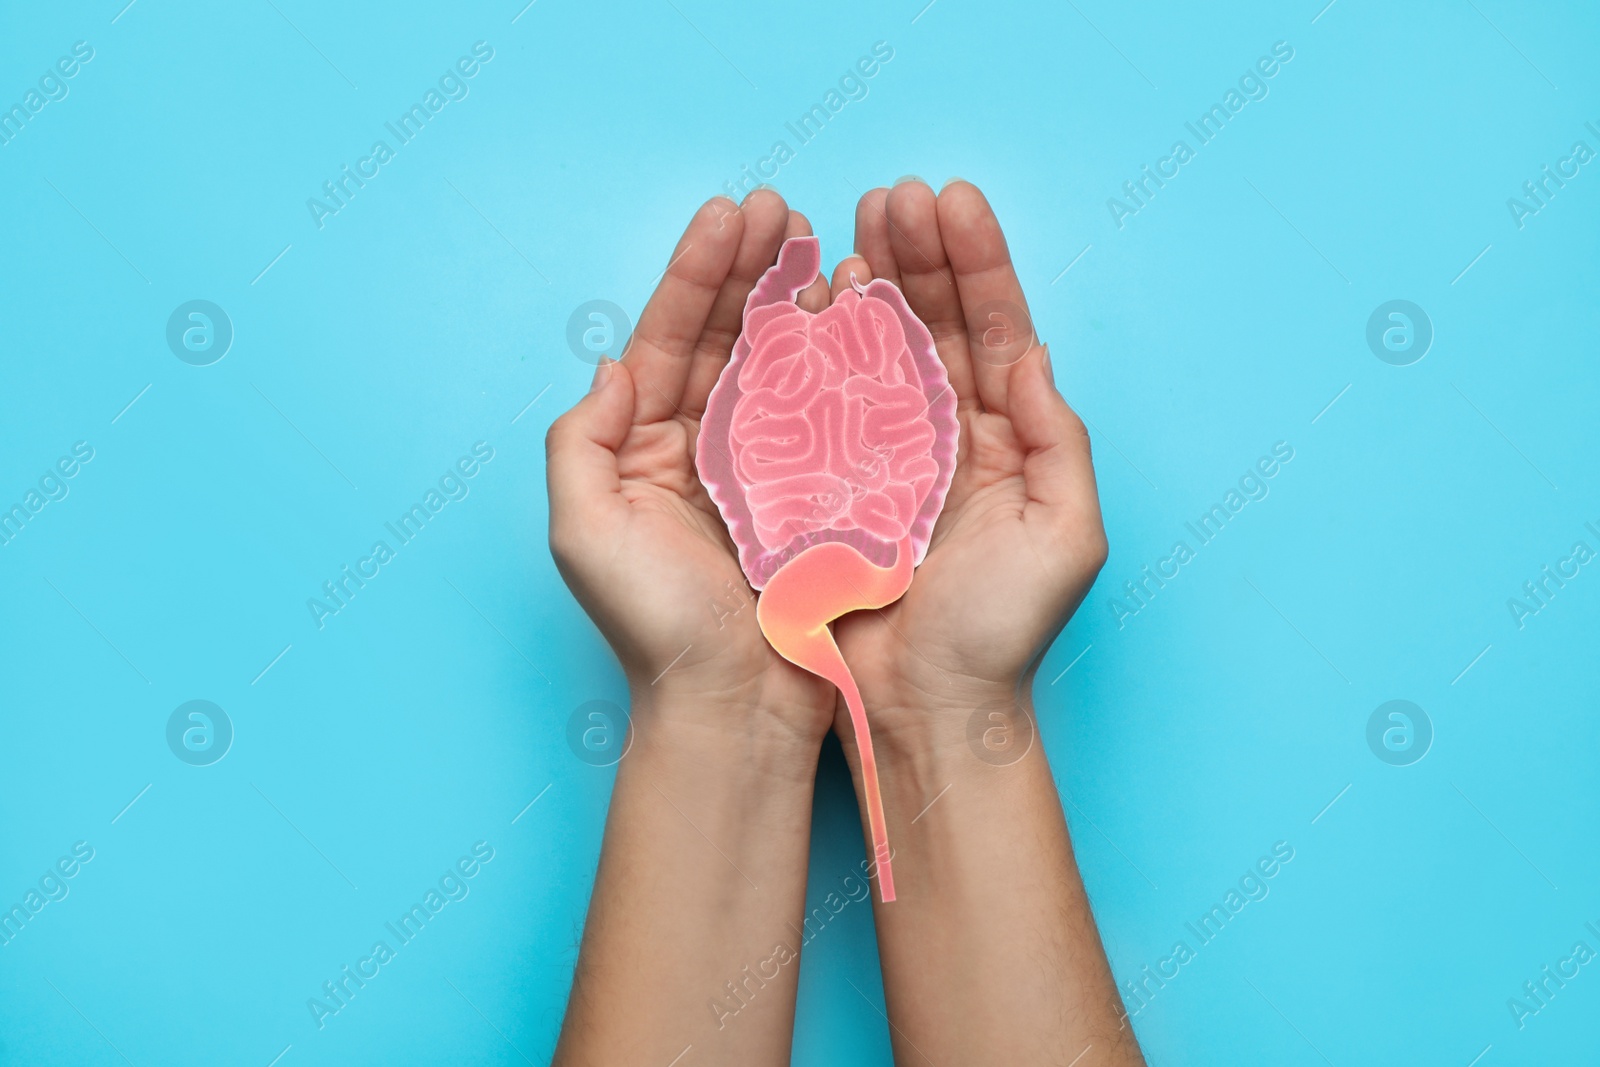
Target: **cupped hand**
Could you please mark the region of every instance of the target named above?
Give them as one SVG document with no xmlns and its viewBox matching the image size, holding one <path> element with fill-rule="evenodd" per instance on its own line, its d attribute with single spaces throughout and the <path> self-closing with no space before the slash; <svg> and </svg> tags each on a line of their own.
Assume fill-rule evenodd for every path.
<svg viewBox="0 0 1600 1067">
<path fill-rule="evenodd" d="M 938 194 L 916 181 L 866 193 L 857 208 L 856 255 L 837 266 L 832 282 L 835 296 L 856 279 L 884 278 L 901 287 L 913 311 L 929 328 L 956 395 L 960 437 L 955 475 L 927 554 L 905 596 L 882 611 L 857 612 L 836 622 L 836 639 L 862 690 L 875 733 L 921 732 L 933 716 L 971 711 L 988 701 L 1019 698 L 1044 652 L 1090 587 L 1107 553 L 1086 429 L 1056 388 L 1047 348 L 1038 343 L 998 219 L 980 190 L 957 180 Z M 840 711 L 840 736 L 851 736 Z"/>
<path fill-rule="evenodd" d="M 810 235 L 810 224 L 773 192 L 754 192 L 740 207 L 719 196 L 701 207 L 689 224 L 620 361 L 599 366 L 591 392 L 555 421 L 546 437 L 552 554 L 569 587 L 615 650 L 628 679 L 636 708 L 665 705 L 695 728 L 736 733 L 773 727 L 808 743 L 818 743 L 832 723 L 836 693 L 831 685 L 781 659 L 766 642 L 757 624 L 755 602 L 722 519 L 695 471 L 696 439 L 707 400 L 740 331 L 746 298 L 787 237 Z M 821 279 L 799 299 L 813 313 L 829 301 L 827 281 Z"/>
</svg>

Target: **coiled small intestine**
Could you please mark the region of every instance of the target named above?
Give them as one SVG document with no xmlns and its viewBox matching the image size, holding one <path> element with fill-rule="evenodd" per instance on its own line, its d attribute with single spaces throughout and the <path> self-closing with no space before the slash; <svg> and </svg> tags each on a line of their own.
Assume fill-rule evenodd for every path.
<svg viewBox="0 0 1600 1067">
<path fill-rule="evenodd" d="M 743 487 L 759 541 L 767 550 L 778 550 L 800 535 L 859 530 L 893 545 L 904 538 L 933 486 L 939 467 L 930 454 L 937 436 L 923 388 L 897 312 L 881 300 L 848 291 L 816 317 L 791 304 L 779 303 L 752 310 L 745 327 L 753 347 L 737 372 L 741 395 L 734 409 L 729 436 L 734 470 Z"/>
</svg>

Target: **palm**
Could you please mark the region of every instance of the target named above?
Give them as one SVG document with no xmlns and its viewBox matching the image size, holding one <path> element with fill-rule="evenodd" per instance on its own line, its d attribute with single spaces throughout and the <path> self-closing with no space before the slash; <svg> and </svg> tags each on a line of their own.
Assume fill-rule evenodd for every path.
<svg viewBox="0 0 1600 1067">
<path fill-rule="evenodd" d="M 982 680 L 999 680 L 1018 673 L 1013 632 L 1031 633 L 1034 562 L 1026 524 L 1026 493 L 1021 474 L 1022 457 L 1004 420 L 976 412 L 962 418 L 962 459 L 926 556 L 906 596 L 880 612 L 863 612 L 839 620 L 836 637 L 864 688 L 874 689 L 875 674 L 892 674 L 925 692 L 948 683 L 950 673 Z"/>
<path fill-rule="evenodd" d="M 756 594 L 748 585 L 723 522 L 694 470 L 692 459 L 699 422 L 679 413 L 663 422 L 633 428 L 617 453 L 622 499 L 626 506 L 620 530 L 614 532 L 616 572 L 606 584 L 627 594 L 614 610 L 628 615 L 628 623 L 618 627 L 636 647 L 642 661 L 661 665 L 660 681 L 672 674 L 699 679 L 703 677 L 736 691 L 758 686 L 767 697 L 792 705 L 832 705 L 824 684 L 776 655 L 759 631 L 754 610 Z"/>
</svg>

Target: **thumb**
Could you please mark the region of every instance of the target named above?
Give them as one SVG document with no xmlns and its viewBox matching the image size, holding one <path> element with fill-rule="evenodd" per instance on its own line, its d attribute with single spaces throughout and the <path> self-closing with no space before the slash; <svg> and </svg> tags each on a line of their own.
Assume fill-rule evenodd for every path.
<svg viewBox="0 0 1600 1067">
<path fill-rule="evenodd" d="M 1024 474 L 1029 500 L 1065 517 L 1082 517 L 1086 507 L 1098 518 L 1098 504 L 1088 436 L 1084 424 L 1057 390 L 1050 365 L 1048 346 L 1037 346 L 1012 367 L 1008 388 L 1008 415 L 1019 445 L 1025 453 Z"/>
<path fill-rule="evenodd" d="M 628 435 L 635 410 L 635 390 L 631 374 L 624 364 L 608 360 L 600 363 L 589 393 L 552 423 L 546 437 L 547 483 L 550 501 L 550 537 L 552 549 L 560 555 L 563 548 L 574 546 L 619 508 L 624 507 L 616 453 Z"/>
</svg>

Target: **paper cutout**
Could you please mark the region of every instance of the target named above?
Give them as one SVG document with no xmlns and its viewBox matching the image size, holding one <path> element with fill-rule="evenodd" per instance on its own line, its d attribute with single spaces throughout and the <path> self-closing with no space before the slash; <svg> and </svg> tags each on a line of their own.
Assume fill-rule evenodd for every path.
<svg viewBox="0 0 1600 1067">
<path fill-rule="evenodd" d="M 795 297 L 819 275 L 821 246 L 815 237 L 789 239 L 749 296 L 732 358 L 710 394 L 697 445 L 698 472 L 729 527 L 743 571 L 760 595 L 756 617 L 769 643 L 787 660 L 834 683 L 846 698 L 861 756 L 869 825 L 883 902 L 895 900 L 886 826 L 872 745 L 860 692 L 827 624 L 850 611 L 885 607 L 903 595 L 924 556 L 954 471 L 959 430 L 953 393 L 927 327 L 912 313 L 898 287 L 881 279 L 853 287 L 817 316 L 798 308 Z"/>
</svg>

